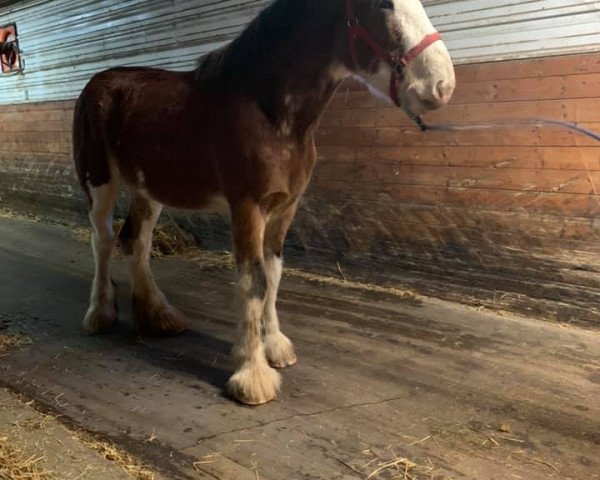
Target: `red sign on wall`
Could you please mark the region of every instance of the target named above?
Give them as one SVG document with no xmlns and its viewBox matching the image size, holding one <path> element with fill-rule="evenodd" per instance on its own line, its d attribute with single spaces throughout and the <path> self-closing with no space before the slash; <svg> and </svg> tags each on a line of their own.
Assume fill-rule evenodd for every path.
<svg viewBox="0 0 600 480">
<path fill-rule="evenodd" d="M 0 60 L 1 70 L 3 74 L 17 72 L 22 70 L 22 62 L 17 37 L 17 30 L 15 24 L 12 24 L 0 27 Z"/>
</svg>

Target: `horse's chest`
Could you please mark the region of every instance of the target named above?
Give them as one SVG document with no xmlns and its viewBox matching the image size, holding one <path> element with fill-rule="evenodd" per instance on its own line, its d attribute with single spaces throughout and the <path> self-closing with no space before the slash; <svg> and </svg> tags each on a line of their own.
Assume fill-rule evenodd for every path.
<svg viewBox="0 0 600 480">
<path fill-rule="evenodd" d="M 303 193 L 310 179 L 315 163 L 315 158 L 311 152 L 307 152 L 298 148 L 291 147 L 283 147 L 275 150 L 272 162 L 268 162 L 269 176 L 275 190 L 284 190 L 293 196 L 297 196 Z"/>
</svg>

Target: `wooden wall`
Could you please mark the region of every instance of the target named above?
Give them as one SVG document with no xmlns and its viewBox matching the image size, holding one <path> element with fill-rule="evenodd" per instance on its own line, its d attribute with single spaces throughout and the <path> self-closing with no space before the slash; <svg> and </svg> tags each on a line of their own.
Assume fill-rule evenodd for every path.
<svg viewBox="0 0 600 480">
<path fill-rule="evenodd" d="M 72 161 L 71 146 L 72 136 L 71 132 L 73 115 L 74 101 L 58 101 L 56 102 L 30 103 L 14 105 L 0 106 L 0 206 L 31 208 L 70 216 L 79 214 L 85 210 L 85 206 L 81 203 L 80 193 L 75 179 Z"/>
<path fill-rule="evenodd" d="M 427 293 L 470 303 L 529 312 L 562 320 L 600 323 L 600 248 L 600 144 L 573 132 L 552 127 L 512 126 L 452 133 L 418 131 L 400 110 L 383 105 L 357 84 L 349 83 L 334 97 L 318 135 L 320 161 L 287 246 L 307 264 L 339 264 L 350 274 L 377 280 L 406 283 Z M 450 106 L 427 117 L 430 123 L 458 123 L 536 117 L 576 122 L 600 133 L 600 53 L 462 66 L 457 68 L 458 88 Z M 72 101 L 0 106 L 0 204 L 42 205 L 60 212 L 83 212 L 80 193 L 74 182 L 70 159 Z M 184 222 L 193 229 L 198 217 L 188 216 Z"/>
<path fill-rule="evenodd" d="M 483 304 L 509 309 L 516 303 L 526 307 L 530 296 L 539 299 L 537 314 L 574 320 L 597 316 L 600 297 L 600 143 L 570 131 L 553 127 L 513 126 L 455 132 L 419 132 L 400 110 L 384 108 L 362 88 L 350 85 L 338 93 L 322 123 L 319 138 L 321 158 L 309 196 L 318 197 L 321 206 L 333 199 L 332 216 L 352 234 L 345 236 L 347 253 L 370 261 L 375 272 L 387 271 L 395 264 L 405 277 L 416 271 L 426 291 L 456 299 L 480 298 Z M 457 68 L 458 87 L 450 106 L 426 117 L 430 123 L 468 123 L 532 117 L 578 122 L 582 126 L 600 133 L 600 54 L 590 54 L 461 66 Z M 382 265 L 376 265 L 373 259 L 383 259 Z"/>
<path fill-rule="evenodd" d="M 419 241 L 429 238 L 435 242 L 454 242 L 456 228 L 461 229 L 465 242 L 470 238 L 477 244 L 483 236 L 493 241 L 495 232 L 491 225 L 501 223 L 510 229 L 502 243 L 521 244 L 519 239 L 562 242 L 570 239 L 569 248 L 594 249 L 599 233 L 593 221 L 600 213 L 600 144 L 573 131 L 554 127 L 504 126 L 491 129 L 422 133 L 397 109 L 384 108 L 366 91 L 351 86 L 338 93 L 323 121 L 319 137 L 321 161 L 313 186 L 318 190 L 349 191 L 368 202 L 387 197 L 391 203 L 400 202 L 415 211 L 404 220 L 419 230 L 427 231 Z M 538 117 L 574 122 L 600 133 L 600 54 L 588 55 L 493 63 L 458 68 L 458 88 L 450 106 L 426 117 L 430 123 L 462 123 Z M 438 218 L 417 214 L 425 207 L 435 207 L 444 211 Z"/>
</svg>

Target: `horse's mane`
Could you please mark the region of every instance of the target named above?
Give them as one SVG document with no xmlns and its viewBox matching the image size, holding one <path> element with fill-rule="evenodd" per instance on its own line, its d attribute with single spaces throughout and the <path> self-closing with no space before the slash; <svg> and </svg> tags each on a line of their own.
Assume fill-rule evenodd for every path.
<svg viewBox="0 0 600 480">
<path fill-rule="evenodd" d="M 237 38 L 223 47 L 204 55 L 199 59 L 196 74 L 197 80 L 229 80 L 238 78 L 247 80 L 254 74 L 267 72 L 276 64 L 275 60 L 280 60 L 288 40 L 293 33 L 294 27 L 323 10 L 323 2 L 328 3 L 332 0 L 275 0 L 258 15 Z M 286 52 L 291 56 L 295 52 Z"/>
</svg>

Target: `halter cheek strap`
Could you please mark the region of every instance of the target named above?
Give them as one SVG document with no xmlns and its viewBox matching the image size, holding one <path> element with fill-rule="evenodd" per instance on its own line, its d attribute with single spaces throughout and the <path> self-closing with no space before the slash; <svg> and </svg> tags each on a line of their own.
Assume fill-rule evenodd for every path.
<svg viewBox="0 0 600 480">
<path fill-rule="evenodd" d="M 358 19 L 354 14 L 352 4 L 352 0 L 345 0 L 346 6 L 347 23 L 349 34 L 349 44 L 353 62 L 357 64 L 357 57 L 355 43 L 357 38 L 370 48 L 377 57 L 382 60 L 390 66 L 392 70 L 389 89 L 390 97 L 396 106 L 400 106 L 400 101 L 397 89 L 397 81 L 403 77 L 405 67 L 407 66 L 425 50 L 434 43 L 441 40 L 441 35 L 437 32 L 427 35 L 415 46 L 398 59 L 395 59 L 391 52 L 384 49 L 369 33 L 366 29 L 361 26 Z"/>
</svg>

